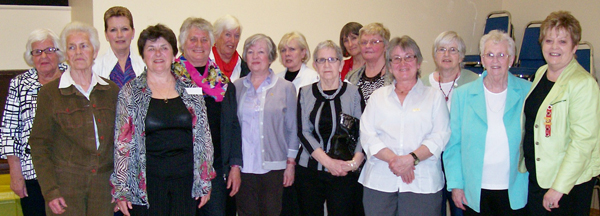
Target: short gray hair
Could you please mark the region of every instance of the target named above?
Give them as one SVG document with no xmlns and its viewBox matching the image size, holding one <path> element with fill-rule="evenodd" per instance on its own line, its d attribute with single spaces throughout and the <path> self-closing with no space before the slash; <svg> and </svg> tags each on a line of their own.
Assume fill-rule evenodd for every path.
<svg viewBox="0 0 600 216">
<path fill-rule="evenodd" d="M 62 45 L 61 49 L 65 50 L 66 53 L 67 40 L 66 42 L 68 36 L 72 34 L 72 33 L 79 32 L 87 33 L 89 37 L 89 39 L 96 53 L 99 51 L 100 45 L 98 34 L 98 31 L 92 26 L 91 25 L 76 21 L 69 23 L 64 27 L 64 28 L 61 33 L 61 41 Z"/>
<path fill-rule="evenodd" d="M 300 49 L 304 49 L 305 53 L 305 57 L 302 60 L 303 63 L 307 63 L 311 56 L 309 47 L 304 35 L 299 32 L 295 31 L 294 31 L 284 34 L 278 45 L 278 49 L 280 52 L 282 48 L 287 45 L 293 40 L 297 41 L 300 48 Z"/>
<path fill-rule="evenodd" d="M 29 66 L 34 66 L 33 57 L 31 53 L 33 49 L 32 44 L 36 42 L 40 42 L 46 40 L 51 40 L 55 48 L 60 48 L 55 52 L 58 57 L 59 63 L 65 61 L 65 56 L 62 48 L 60 44 L 60 40 L 58 36 L 52 31 L 48 29 L 36 29 L 30 33 L 26 45 L 26 50 L 24 53 L 24 59 Z"/>
<path fill-rule="evenodd" d="M 221 33 L 225 30 L 228 30 L 239 29 L 241 35 L 242 30 L 242 26 L 237 18 L 231 15 L 228 14 L 218 19 L 214 22 L 214 35 L 218 37 L 220 37 Z"/>
<path fill-rule="evenodd" d="M 277 57 L 276 45 L 270 37 L 263 34 L 255 34 L 246 39 L 245 44 L 244 42 L 243 58 L 247 63 L 248 61 L 247 56 L 247 52 L 248 50 L 251 46 L 256 44 L 257 42 L 262 40 L 266 42 L 268 51 L 268 58 L 270 62 L 271 63 L 275 61 Z"/>
<path fill-rule="evenodd" d="M 508 48 L 509 55 L 514 57 L 515 53 L 515 43 L 513 39 L 506 33 L 502 31 L 498 30 L 492 30 L 481 38 L 479 46 L 480 51 L 480 55 L 484 55 L 485 48 L 485 44 L 489 41 L 493 41 L 496 44 L 498 44 L 505 41 L 508 45 L 507 50 Z"/>
<path fill-rule="evenodd" d="M 419 47 L 416 42 L 417 41 L 413 40 L 410 36 L 405 35 L 401 37 L 394 37 L 394 38 L 390 40 L 389 45 L 386 50 L 386 67 L 387 65 L 388 69 L 391 68 L 391 63 L 390 59 L 391 57 L 391 53 L 396 47 L 400 47 L 402 50 L 406 51 L 410 50 L 413 51 L 416 56 L 417 64 L 421 64 L 423 60 L 423 57 Z M 420 77 L 421 73 L 420 69 L 418 69 L 417 73 L 417 77 Z"/>
<path fill-rule="evenodd" d="M 438 35 L 434 42 L 433 47 L 432 54 L 435 59 L 435 57 L 436 53 L 439 46 L 450 45 L 448 44 L 454 43 L 453 42 L 457 44 L 459 53 L 461 58 L 464 58 L 466 53 L 466 46 L 464 41 L 456 32 L 452 31 L 445 31 Z"/>
<path fill-rule="evenodd" d="M 336 53 L 336 57 L 341 61 L 343 61 L 343 55 L 341 47 L 336 44 L 333 41 L 329 40 L 325 40 L 327 41 L 320 42 L 316 47 L 314 51 L 314 55 L 313 56 L 315 62 L 319 57 L 318 56 L 318 52 L 322 50 L 322 49 L 329 48 L 333 49 Z"/>
<path fill-rule="evenodd" d="M 214 41 L 213 27 L 211 23 L 206 20 L 202 18 L 192 17 L 190 17 L 185 20 L 180 28 L 179 40 L 179 44 L 180 44 L 179 48 L 182 52 L 184 50 L 183 46 L 187 40 L 189 30 L 192 28 L 196 28 L 202 31 L 206 31 L 209 35 L 211 47 L 213 46 L 215 39 Z"/>
</svg>

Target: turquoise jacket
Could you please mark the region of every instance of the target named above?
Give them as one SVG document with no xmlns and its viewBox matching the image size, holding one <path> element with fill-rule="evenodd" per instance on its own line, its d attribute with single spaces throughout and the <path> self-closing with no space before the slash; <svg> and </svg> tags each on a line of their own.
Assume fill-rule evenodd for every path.
<svg viewBox="0 0 600 216">
<path fill-rule="evenodd" d="M 443 157 L 447 181 L 447 188 L 450 192 L 454 188 L 464 190 L 468 206 L 477 212 L 480 212 L 481 186 L 487 128 L 487 121 L 486 104 L 483 83 L 483 78 L 488 75 L 486 70 L 481 77 L 456 89 L 452 97 L 450 121 L 452 134 L 444 152 Z M 506 101 L 503 120 L 509 142 L 510 170 L 508 193 L 511 209 L 521 209 L 527 204 L 528 180 L 528 173 L 519 173 L 518 168 L 521 138 L 521 128 L 520 119 L 523 103 L 531 85 L 528 81 L 512 76 L 509 71 Z"/>
<path fill-rule="evenodd" d="M 593 77 L 573 59 L 563 71 L 542 103 L 536 115 L 534 130 L 536 178 L 541 188 L 550 188 L 567 195 L 574 186 L 588 181 L 600 173 L 600 98 L 598 85 Z M 551 135 L 546 138 L 544 124 L 546 113 L 546 108 L 552 104 Z M 545 65 L 539 68 L 536 74 L 532 89 L 536 86 L 544 75 L 549 66 Z M 521 158 L 519 170 L 525 173 L 526 169 L 523 156 Z"/>
</svg>

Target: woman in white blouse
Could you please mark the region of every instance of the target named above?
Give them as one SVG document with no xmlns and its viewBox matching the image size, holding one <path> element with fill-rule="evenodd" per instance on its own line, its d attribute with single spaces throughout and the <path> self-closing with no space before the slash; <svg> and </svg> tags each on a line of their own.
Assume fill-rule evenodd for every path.
<svg viewBox="0 0 600 216">
<path fill-rule="evenodd" d="M 420 66 L 423 59 L 419 47 L 413 39 L 407 36 L 393 38 L 390 42 L 387 51 L 388 60 L 386 64 L 394 78 L 393 84 L 380 88 L 373 93 L 361 118 L 360 135 L 362 145 L 367 157 L 367 163 L 358 181 L 364 186 L 363 202 L 366 215 L 440 215 L 442 188 L 444 184 L 440 156 L 450 136 L 449 121 L 449 116 L 443 95 L 437 89 L 425 86 L 419 78 L 420 74 Z"/>
</svg>

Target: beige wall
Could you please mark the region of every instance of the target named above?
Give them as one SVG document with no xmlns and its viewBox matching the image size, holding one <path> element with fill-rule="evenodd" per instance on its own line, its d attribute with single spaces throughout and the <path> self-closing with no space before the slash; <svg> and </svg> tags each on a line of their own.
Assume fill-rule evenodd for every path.
<svg viewBox="0 0 600 216">
<path fill-rule="evenodd" d="M 242 38 L 237 50 L 242 53 L 244 39 L 256 33 L 263 33 L 271 37 L 277 45 L 284 33 L 295 30 L 305 34 L 311 50 L 320 42 L 329 39 L 337 42 L 341 28 L 346 23 L 350 21 L 357 21 L 364 25 L 373 22 L 381 22 L 390 29 L 392 36 L 400 36 L 406 34 L 414 38 L 421 47 L 426 61 L 423 65 L 423 72 L 428 73 L 435 69 L 431 59 L 431 45 L 436 36 L 444 30 L 455 30 L 464 36 L 467 41 L 475 41 L 481 34 L 485 15 L 490 11 L 501 9 L 501 0 L 474 1 L 452 0 L 423 0 L 419 1 L 409 0 L 384 1 L 380 0 L 370 1 L 355 0 L 335 1 L 308 0 L 304 1 L 281 1 L 259 0 L 252 1 L 236 0 L 227 1 L 211 0 L 181 0 L 177 6 L 167 7 L 162 7 L 164 1 L 156 0 L 132 0 L 126 1 L 110 0 L 94 1 L 94 26 L 103 31 L 103 21 L 101 17 L 105 10 L 114 5 L 122 5 L 130 9 L 134 16 L 134 24 L 138 34 L 146 27 L 161 22 L 172 28 L 178 34 L 180 25 L 184 19 L 190 16 L 202 17 L 212 22 L 216 19 L 226 14 L 232 14 L 239 19 L 243 27 Z M 279 59 L 271 67 L 277 72 L 283 70 Z M 108 43 L 104 39 L 100 53 L 104 53 L 108 47 Z M 468 48 L 476 52 L 475 43 Z"/>
<path fill-rule="evenodd" d="M 70 7 L 28 6 L 12 6 L 0 5 L 0 38 L 0 46 L 2 50 L 0 53 L 0 70 L 15 69 L 26 69 L 31 68 L 25 62 L 23 58 L 23 54 L 28 35 L 32 31 L 38 28 L 47 28 L 53 31 L 58 35 L 66 23 L 70 22 L 71 18 L 71 11 Z"/>
<path fill-rule="evenodd" d="M 596 53 L 594 60 L 595 65 L 600 65 L 600 13 L 592 9 L 596 9 L 600 8 L 600 1 L 596 0 L 579 0 L 575 1 L 553 0 L 529 0 L 525 1 L 519 0 L 502 0 L 502 9 L 510 12 L 512 16 L 512 22 L 515 28 L 515 35 L 517 47 L 520 47 L 525 27 L 530 21 L 539 20 L 544 20 L 551 12 L 559 10 L 566 10 L 571 12 L 579 21 L 582 28 L 582 41 L 587 41 L 594 45 Z M 598 71 L 595 76 L 600 77 Z"/>
</svg>

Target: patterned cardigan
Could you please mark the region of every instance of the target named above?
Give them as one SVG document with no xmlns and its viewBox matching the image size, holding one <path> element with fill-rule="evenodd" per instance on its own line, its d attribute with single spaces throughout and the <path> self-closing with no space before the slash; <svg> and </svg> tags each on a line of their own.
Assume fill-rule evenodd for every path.
<svg viewBox="0 0 600 216">
<path fill-rule="evenodd" d="M 120 201 L 125 200 L 129 201 L 136 205 L 149 205 L 147 197 L 146 184 L 146 167 L 145 122 L 148 108 L 152 93 L 147 84 L 147 71 L 144 71 L 141 75 L 126 84 L 119 92 L 115 128 L 114 172 L 111 176 L 110 180 L 113 187 L 112 194 L 113 198 Z M 193 132 L 194 174 L 194 181 L 190 197 L 201 197 L 209 193 L 211 189 L 211 181 L 216 175 L 213 165 L 213 147 L 207 119 L 204 98 L 200 96 L 188 94 L 185 88 L 196 87 L 190 80 L 184 77 L 176 77 L 176 89 L 192 116 Z"/>
</svg>

